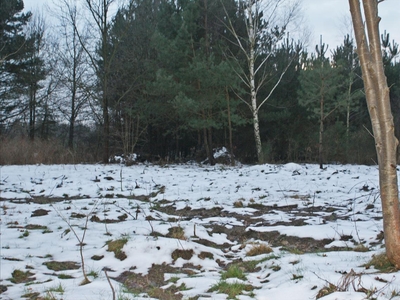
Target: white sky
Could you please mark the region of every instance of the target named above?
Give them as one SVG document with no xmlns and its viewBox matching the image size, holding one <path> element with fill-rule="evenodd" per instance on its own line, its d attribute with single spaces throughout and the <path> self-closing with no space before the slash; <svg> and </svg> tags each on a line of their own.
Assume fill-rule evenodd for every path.
<svg viewBox="0 0 400 300">
<path fill-rule="evenodd" d="M 342 43 L 344 35 L 351 31 L 349 5 L 347 0 L 302 0 L 302 4 L 306 26 L 310 28 L 311 34 L 309 45 L 309 49 L 314 49 L 315 45 L 319 43 L 321 34 L 324 42 L 330 46 L 328 50 L 332 50 Z M 400 0 L 386 0 L 379 4 L 379 15 L 382 17 L 380 29 L 382 34 L 385 29 L 390 35 L 390 39 L 395 41 L 400 44 L 400 22 L 399 18 L 400 8 Z M 58 0 L 24 0 L 26 9 L 34 11 L 38 9 L 41 11 L 45 4 L 50 4 Z"/>
<path fill-rule="evenodd" d="M 316 44 L 319 44 L 320 38 L 321 34 L 324 42 L 329 45 L 329 49 L 332 50 L 343 42 L 343 36 L 351 31 L 350 14 L 348 0 L 302 0 L 305 18 L 310 27 L 312 34 L 310 41 L 311 48 L 314 48 Z M 400 0 L 386 0 L 379 4 L 379 14 L 382 19 L 381 21 L 380 28 L 381 34 L 386 30 L 390 35 L 390 39 L 395 41 L 400 44 L 400 33 L 399 29 L 400 25 L 399 15 L 400 11 Z"/>
</svg>

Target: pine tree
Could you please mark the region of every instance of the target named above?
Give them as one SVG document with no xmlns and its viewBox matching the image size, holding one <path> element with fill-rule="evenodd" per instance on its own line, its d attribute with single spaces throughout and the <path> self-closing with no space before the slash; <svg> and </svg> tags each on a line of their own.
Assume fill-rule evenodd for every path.
<svg viewBox="0 0 400 300">
<path fill-rule="evenodd" d="M 327 51 L 327 45 L 323 43 L 321 37 L 321 44 L 316 46 L 317 55 L 311 57 L 307 64 L 300 74 L 300 82 L 301 88 L 299 91 L 299 100 L 300 104 L 308 109 L 313 119 L 318 120 L 319 128 L 318 155 L 318 162 L 322 170 L 324 161 L 324 136 L 325 124 L 329 116 L 338 109 L 341 104 L 337 99 L 339 86 L 341 81 L 340 75 L 337 68 L 333 67 L 329 59 L 325 56 Z"/>
<path fill-rule="evenodd" d="M 16 81 L 16 76 L 21 70 L 26 48 L 26 38 L 23 31 L 24 27 L 31 18 L 31 13 L 22 13 L 24 5 L 22 0 L 0 0 L 0 124 L 13 117 L 21 113 L 22 109 L 20 109 L 18 102 L 13 100 L 17 99 L 22 92 L 22 87 Z"/>
</svg>

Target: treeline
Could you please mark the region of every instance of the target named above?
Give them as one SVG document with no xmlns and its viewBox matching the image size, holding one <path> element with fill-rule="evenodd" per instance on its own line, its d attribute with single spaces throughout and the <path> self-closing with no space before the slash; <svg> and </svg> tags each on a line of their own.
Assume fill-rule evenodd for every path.
<svg viewBox="0 0 400 300">
<path fill-rule="evenodd" d="M 139 153 L 143 160 L 173 162 L 193 160 L 215 163 L 213 151 L 225 146 L 232 156 L 243 163 L 292 161 L 327 163 L 333 162 L 370 164 L 375 162 L 375 150 L 363 88 L 359 63 L 353 40 L 347 34 L 342 44 L 331 50 L 322 40 L 310 54 L 302 42 L 291 38 L 290 29 L 299 11 L 299 4 L 284 5 L 282 1 L 226 0 L 133 0 L 118 9 L 116 0 L 85 0 L 81 7 L 73 0 L 59 0 L 52 13 L 58 21 L 50 28 L 40 14 L 23 13 L 23 0 L 0 0 L 0 163 L 52 163 L 102 161 L 106 163 L 115 155 Z M 381 36 L 384 61 L 397 133 L 400 133 L 400 68 L 397 43 L 386 32 Z"/>
</svg>

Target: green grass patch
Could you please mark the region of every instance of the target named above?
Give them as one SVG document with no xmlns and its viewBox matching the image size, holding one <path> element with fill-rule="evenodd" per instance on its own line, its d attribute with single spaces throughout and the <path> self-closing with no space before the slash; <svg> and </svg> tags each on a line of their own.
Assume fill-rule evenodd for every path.
<svg viewBox="0 0 400 300">
<path fill-rule="evenodd" d="M 65 291 L 62 285 L 61 286 L 61 282 L 59 285 L 48 289 L 47 292 L 51 292 L 64 293 Z"/>
<path fill-rule="evenodd" d="M 247 279 L 242 269 L 237 265 L 233 264 L 234 265 L 229 266 L 228 270 L 222 273 L 221 278 L 223 280 L 225 280 L 229 278 L 237 278 L 242 280 L 246 280 Z"/>
<path fill-rule="evenodd" d="M 48 230 L 48 227 L 43 225 L 31 224 L 29 224 L 25 226 L 25 229 L 34 230 Z"/>
<path fill-rule="evenodd" d="M 55 271 L 76 270 L 75 269 L 80 269 L 80 264 L 77 263 L 72 261 L 49 261 L 42 263 L 49 269 Z"/>
<path fill-rule="evenodd" d="M 70 275 L 62 273 L 60 274 L 59 274 L 56 276 L 60 279 L 73 279 L 74 277 Z"/>
<path fill-rule="evenodd" d="M 256 272 L 260 270 L 261 268 L 257 265 L 259 264 L 269 260 L 276 259 L 280 258 L 280 257 L 274 254 L 272 254 L 270 255 L 257 260 L 248 260 L 238 263 L 238 266 L 242 268 L 247 272 Z"/>
<path fill-rule="evenodd" d="M 259 260 L 251 260 L 247 261 L 244 261 L 239 263 L 238 265 L 243 268 L 244 268 L 246 272 L 256 272 L 260 270 L 261 270 L 261 268 L 257 266 L 261 261 Z"/>
<path fill-rule="evenodd" d="M 21 294 L 21 298 L 34 299 L 42 299 L 38 297 L 40 296 L 40 293 L 38 292 L 29 292 L 27 293 L 26 293 L 22 295 Z"/>
<path fill-rule="evenodd" d="M 99 274 L 100 273 L 93 270 L 91 270 L 88 274 L 87 272 L 87 276 L 90 276 L 94 278 L 98 278 Z"/>
<path fill-rule="evenodd" d="M 25 272 L 18 269 L 17 269 L 12 272 L 12 276 L 9 280 L 13 283 L 17 284 L 22 283 L 31 282 L 29 281 L 33 281 L 37 278 L 32 277 L 34 274 L 28 271 Z"/>
<path fill-rule="evenodd" d="M 173 276 L 175 277 L 171 277 L 168 281 L 174 284 L 175 284 L 179 281 L 180 277 L 179 277 Z"/>
<path fill-rule="evenodd" d="M 28 230 L 26 230 L 18 237 L 21 239 L 25 237 L 28 237 L 30 234 Z"/>
<path fill-rule="evenodd" d="M 216 291 L 220 293 L 226 294 L 228 295 L 228 299 L 236 299 L 237 296 L 242 294 L 245 292 L 253 293 L 252 292 L 255 288 L 251 285 L 246 284 L 237 282 L 231 283 L 229 283 L 224 280 L 222 280 L 211 288 L 208 292 L 212 292 Z"/>
</svg>

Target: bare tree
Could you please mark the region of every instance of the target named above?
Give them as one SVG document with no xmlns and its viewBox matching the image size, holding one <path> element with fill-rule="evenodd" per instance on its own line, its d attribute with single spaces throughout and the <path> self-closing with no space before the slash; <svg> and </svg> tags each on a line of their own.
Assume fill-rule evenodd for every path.
<svg viewBox="0 0 400 300">
<path fill-rule="evenodd" d="M 60 111 L 67 119 L 69 124 L 68 137 L 68 147 L 73 150 L 75 130 L 75 124 L 80 114 L 88 103 L 89 94 L 88 89 L 90 89 L 92 84 L 90 78 L 91 73 L 87 55 L 82 44 L 87 44 L 88 37 L 82 32 L 80 40 L 75 29 L 80 27 L 79 22 L 78 10 L 76 4 L 68 0 L 63 0 L 57 4 L 58 12 L 57 12 L 60 23 L 60 34 L 63 38 L 60 42 L 58 56 L 60 64 L 57 72 L 63 89 L 62 93 L 66 95 L 61 98 L 58 107 Z"/>
<path fill-rule="evenodd" d="M 102 120 L 103 134 L 102 138 L 103 142 L 103 153 L 102 157 L 103 163 L 109 163 L 109 143 L 110 135 L 109 106 L 108 82 L 112 58 L 111 58 L 109 50 L 109 15 L 111 7 L 115 0 L 85 0 L 84 5 L 86 9 L 86 15 L 88 14 L 91 18 L 89 24 L 93 25 L 99 34 L 100 44 L 97 51 L 90 48 L 86 42 L 85 36 L 82 29 L 78 27 L 78 24 L 74 23 L 74 29 L 80 43 L 88 56 L 91 66 L 95 71 L 99 79 L 100 91 L 98 98 L 101 105 L 102 113 Z"/>
<path fill-rule="evenodd" d="M 384 70 L 379 31 L 378 3 L 384 0 L 362 0 L 363 8 L 363 13 L 362 13 L 360 0 L 349 0 L 350 9 L 352 17 L 357 45 L 357 51 L 360 59 L 365 90 L 368 108 L 371 120 L 379 166 L 379 178 L 383 217 L 384 232 L 386 251 L 389 260 L 400 270 L 400 207 L 399 207 L 396 153 L 398 142 L 394 133 L 394 126 L 390 103 L 389 90 Z"/>
<path fill-rule="evenodd" d="M 240 8 L 244 13 L 244 20 L 246 28 L 245 35 L 243 37 L 235 27 L 226 10 L 225 11 L 227 17 L 226 26 L 233 36 L 233 42 L 244 56 L 246 60 L 246 64 L 242 65 L 236 56 L 236 72 L 240 79 L 248 89 L 249 99 L 240 97 L 243 102 L 248 106 L 252 114 L 254 133 L 258 162 L 263 163 L 262 145 L 259 124 L 259 110 L 270 98 L 275 89 L 277 88 L 290 65 L 291 60 L 286 66 L 275 81 L 266 97 L 259 99 L 258 94 L 260 90 L 270 79 L 270 73 L 267 69 L 267 62 L 271 57 L 286 33 L 287 26 L 295 17 L 299 7 L 299 1 L 273 0 L 245 0 L 239 3 Z M 278 10 L 290 1 L 290 3 L 281 20 L 277 20 Z M 268 41 L 262 39 L 267 35 Z"/>
<path fill-rule="evenodd" d="M 109 55 L 108 43 L 109 35 L 109 30 L 108 21 L 110 8 L 115 0 L 86 0 L 86 5 L 100 33 L 101 44 L 100 55 L 103 67 L 101 70 L 98 64 L 95 63 L 96 69 L 101 82 L 101 100 L 103 120 L 103 163 L 109 163 L 109 150 L 110 128 L 109 116 L 108 81 L 112 58 Z M 91 57 L 92 62 L 94 62 L 92 55 Z"/>
</svg>

